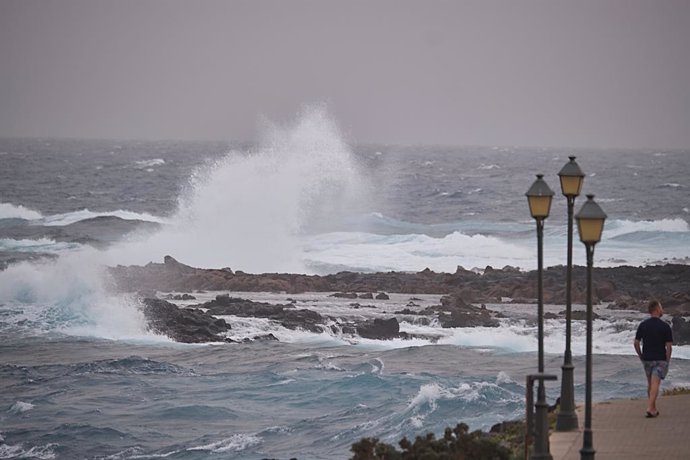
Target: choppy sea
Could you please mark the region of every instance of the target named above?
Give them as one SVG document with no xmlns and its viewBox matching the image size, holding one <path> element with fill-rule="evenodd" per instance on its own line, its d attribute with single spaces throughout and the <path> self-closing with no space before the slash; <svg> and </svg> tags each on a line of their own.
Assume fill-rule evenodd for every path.
<svg viewBox="0 0 690 460">
<path fill-rule="evenodd" d="M 596 266 L 690 263 L 690 151 L 366 145 L 352 145 L 328 116 L 316 109 L 290 124 L 269 127 L 256 143 L 37 139 L 0 139 L 0 449 L 0 458 L 83 459 L 257 459 L 261 458 L 346 459 L 351 443 L 370 435 L 394 444 L 402 437 L 435 432 L 464 420 L 474 430 L 524 416 L 525 375 L 537 371 L 535 305 L 486 305 L 505 313 L 499 328 L 446 329 L 399 314 L 401 329 L 430 339 L 375 341 L 335 332 L 319 334 L 287 330 L 269 320 L 227 317 L 234 340 L 272 332 L 280 342 L 187 345 L 147 332 L 135 295 L 111 291 L 103 267 L 158 262 L 167 254 L 188 265 L 254 272 L 332 273 L 339 271 L 446 271 L 512 266 L 527 270 L 536 268 L 536 235 L 524 194 L 539 172 L 556 193 L 545 231 L 545 265 L 565 264 L 566 204 L 559 190 L 557 173 L 573 154 L 586 174 L 583 193 L 592 194 L 608 215 L 604 235 L 595 252 Z M 594 327 L 594 400 L 644 396 L 644 376 L 631 346 L 640 312 L 613 312 L 600 305 Z M 368 309 L 321 293 L 290 294 L 297 306 L 340 317 L 389 317 L 402 308 L 419 308 L 439 302 L 440 296 L 391 294 L 390 299 L 366 301 Z M 565 331 L 562 320 L 545 321 L 546 372 L 560 374 Z M 690 386 L 690 347 L 676 346 L 667 386 Z M 575 320 L 573 344 L 577 401 L 584 399 L 584 323 Z M 232 293 L 250 299 L 285 304 L 285 293 Z M 584 248 L 575 238 L 574 263 L 584 265 Z M 558 382 L 547 385 L 547 398 L 553 403 L 561 388 Z M 194 293 L 199 304 L 218 293 Z M 547 311 L 562 312 L 562 305 L 546 305 Z"/>
</svg>

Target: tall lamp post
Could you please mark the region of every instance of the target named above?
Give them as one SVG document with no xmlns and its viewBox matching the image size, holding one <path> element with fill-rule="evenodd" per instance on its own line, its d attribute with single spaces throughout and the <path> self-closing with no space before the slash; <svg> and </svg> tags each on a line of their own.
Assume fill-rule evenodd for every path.
<svg viewBox="0 0 690 460">
<path fill-rule="evenodd" d="M 594 460 L 595 451 L 593 447 L 592 427 L 592 275 L 594 248 L 601 238 L 606 215 L 599 205 L 594 200 L 594 195 L 587 195 L 587 200 L 583 205 L 576 217 L 579 231 L 580 239 L 586 248 L 587 258 L 587 304 L 586 321 L 587 325 L 586 338 L 586 381 L 585 404 L 585 426 L 583 436 L 583 446 L 580 452 L 582 460 Z"/>
<path fill-rule="evenodd" d="M 528 201 L 531 215 L 535 219 L 537 227 L 538 253 L 538 353 L 538 373 L 544 375 L 544 348 L 543 341 L 544 337 L 543 322 L 543 283 L 542 279 L 543 265 L 543 234 L 544 220 L 548 217 L 554 192 L 549 187 L 543 179 L 543 174 L 537 174 L 537 178 L 526 194 Z M 539 379 L 536 407 L 535 443 L 531 459 L 552 459 L 549 449 L 548 428 L 548 406 L 546 402 L 544 379 Z"/>
<path fill-rule="evenodd" d="M 567 257 L 566 292 L 566 340 L 561 383 L 560 410 L 557 418 L 556 431 L 566 431 L 578 428 L 578 419 L 575 411 L 574 390 L 574 367 L 572 362 L 571 339 L 572 297 L 571 295 L 572 275 L 573 218 L 574 203 L 575 199 L 580 193 L 585 175 L 575 161 L 576 156 L 569 156 L 569 161 L 558 174 L 560 179 L 562 193 L 567 199 L 568 223 Z"/>
</svg>

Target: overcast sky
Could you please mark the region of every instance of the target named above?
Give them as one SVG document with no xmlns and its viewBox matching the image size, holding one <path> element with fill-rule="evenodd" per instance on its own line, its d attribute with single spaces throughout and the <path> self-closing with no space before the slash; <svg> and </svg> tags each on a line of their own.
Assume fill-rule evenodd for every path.
<svg viewBox="0 0 690 460">
<path fill-rule="evenodd" d="M 254 140 L 261 116 L 279 122 L 293 119 L 304 105 L 325 103 L 350 143 L 690 148 L 690 0 L 549 0 L 405 1 L 251 0 L 245 1 L 115 0 L 0 0 L 0 136 L 100 138 Z"/>
</svg>

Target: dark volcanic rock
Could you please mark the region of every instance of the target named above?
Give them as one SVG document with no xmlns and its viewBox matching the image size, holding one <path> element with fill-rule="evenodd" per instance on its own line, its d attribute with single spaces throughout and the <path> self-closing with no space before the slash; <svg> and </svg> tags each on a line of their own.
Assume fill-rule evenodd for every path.
<svg viewBox="0 0 690 460">
<path fill-rule="evenodd" d="M 148 322 L 148 327 L 155 332 L 166 335 L 176 341 L 187 343 L 198 343 L 224 341 L 225 340 L 217 335 L 230 330 L 230 326 L 222 319 L 216 318 L 209 314 L 197 309 L 180 308 L 173 304 L 161 299 L 147 298 L 142 301 L 143 305 L 142 310 Z"/>
<path fill-rule="evenodd" d="M 294 293 L 305 292 L 331 292 L 342 293 L 349 298 L 357 298 L 357 293 L 388 292 L 415 294 L 456 294 L 469 303 L 497 303 L 507 298 L 518 300 L 522 303 L 536 303 L 537 271 L 524 272 L 512 267 L 497 269 L 487 267 L 482 275 L 459 267 L 454 273 L 437 273 L 427 269 L 417 273 L 390 272 L 382 273 L 366 273 L 344 272 L 326 276 L 293 274 L 249 274 L 229 269 L 200 269 L 186 266 L 168 255 L 162 264 L 151 263 L 145 266 L 113 267 L 110 271 L 117 288 L 134 293 L 141 290 L 180 291 L 208 290 Z M 690 313 L 690 265 L 669 264 L 664 266 L 593 268 L 593 300 L 595 304 L 603 302 L 623 308 L 639 309 L 651 298 L 658 298 L 671 314 Z M 566 266 L 548 267 L 543 273 L 543 301 L 549 304 L 565 304 L 565 288 Z M 586 267 L 576 266 L 573 270 L 572 303 L 586 304 Z"/>
<path fill-rule="evenodd" d="M 595 293 L 597 298 L 602 301 L 608 302 L 613 300 L 616 290 L 616 286 L 614 282 L 609 279 L 605 279 L 598 282 L 594 288 Z"/>
<path fill-rule="evenodd" d="M 404 309 L 393 312 L 396 314 L 405 315 L 416 315 L 421 314 L 421 312 L 419 313 L 408 308 L 404 308 Z"/>
<path fill-rule="evenodd" d="M 372 321 L 369 321 L 361 323 L 356 326 L 356 330 L 361 337 L 366 338 L 380 340 L 387 340 L 399 337 L 400 335 L 399 324 L 396 318 L 382 319 L 377 318 Z"/>
<path fill-rule="evenodd" d="M 665 297 L 661 302 L 666 313 L 670 315 L 690 315 L 690 292 L 675 292 L 669 297 Z"/>
<path fill-rule="evenodd" d="M 476 307 L 467 303 L 460 297 L 455 295 L 441 297 L 441 306 L 429 307 L 423 311 L 431 311 L 438 312 L 439 321 L 444 328 L 459 327 L 474 327 L 478 326 L 491 327 L 499 327 L 499 321 L 492 316 L 489 310 L 484 307 Z"/>
<path fill-rule="evenodd" d="M 230 343 L 243 343 L 260 342 L 264 342 L 279 341 L 274 335 L 269 333 L 270 334 L 260 335 L 255 336 L 252 338 L 246 338 L 241 341 L 230 339 L 225 340 Z"/>
<path fill-rule="evenodd" d="M 306 309 L 285 309 L 282 313 L 279 318 L 281 325 L 289 329 L 304 329 L 316 333 L 320 333 L 325 330 L 324 319 L 319 313 Z"/>
<path fill-rule="evenodd" d="M 323 332 L 325 320 L 319 313 L 306 309 L 296 309 L 293 304 L 278 305 L 252 301 L 244 299 L 231 297 L 224 295 L 218 295 L 215 300 L 199 305 L 199 307 L 207 309 L 210 314 L 218 316 L 229 315 L 244 317 L 258 317 L 271 319 L 279 322 L 285 327 L 294 330 L 299 328 L 318 333 Z"/>
<path fill-rule="evenodd" d="M 338 292 L 331 294 L 330 297 L 341 298 L 354 299 L 359 298 L 357 294 L 353 292 L 345 293 L 341 292 Z"/>
<path fill-rule="evenodd" d="M 679 316 L 674 316 L 672 319 L 672 329 L 673 335 L 674 345 L 685 345 L 690 344 L 690 322 Z"/>
</svg>

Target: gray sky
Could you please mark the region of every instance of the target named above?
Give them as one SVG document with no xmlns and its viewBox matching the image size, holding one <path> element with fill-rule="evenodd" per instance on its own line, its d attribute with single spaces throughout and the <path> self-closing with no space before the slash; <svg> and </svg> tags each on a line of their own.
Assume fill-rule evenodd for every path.
<svg viewBox="0 0 690 460">
<path fill-rule="evenodd" d="M 252 140 L 262 116 L 279 122 L 293 119 L 304 105 L 325 103 L 349 142 L 421 144 L 690 148 L 690 0 L 548 0 L 406 1 L 250 0 L 246 1 L 114 0 L 0 0 L 0 136 L 45 136 L 109 138 Z"/>
</svg>

